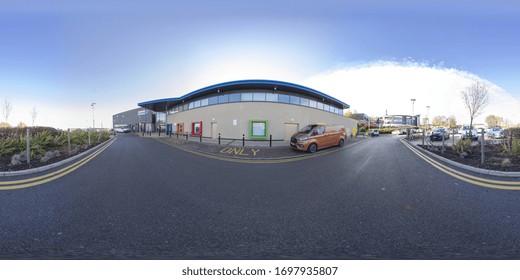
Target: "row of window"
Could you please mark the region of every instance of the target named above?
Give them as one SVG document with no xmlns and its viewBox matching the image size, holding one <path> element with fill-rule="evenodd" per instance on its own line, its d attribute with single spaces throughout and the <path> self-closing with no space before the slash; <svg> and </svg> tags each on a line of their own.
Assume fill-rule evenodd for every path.
<svg viewBox="0 0 520 280">
<path fill-rule="evenodd" d="M 260 92 L 246 92 L 242 93 L 236 93 L 224 94 L 193 101 L 186 104 L 173 107 L 169 109 L 169 114 L 174 114 L 179 112 L 193 109 L 205 106 L 227 103 L 238 102 L 271 102 L 292 104 L 314 108 L 341 115 L 343 114 L 343 110 L 323 103 L 315 100 L 297 96 L 288 94 L 284 94 Z"/>
</svg>

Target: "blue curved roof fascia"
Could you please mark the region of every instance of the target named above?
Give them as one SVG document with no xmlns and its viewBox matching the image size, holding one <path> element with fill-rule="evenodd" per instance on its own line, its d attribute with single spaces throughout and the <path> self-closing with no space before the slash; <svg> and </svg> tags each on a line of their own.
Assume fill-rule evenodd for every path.
<svg viewBox="0 0 520 280">
<path fill-rule="evenodd" d="M 349 105 L 337 99 L 319 91 L 303 86 L 291 83 L 279 81 L 269 80 L 237 80 L 239 81 L 234 81 L 216 84 L 199 89 L 177 98 L 170 98 L 155 100 L 139 103 L 138 102 L 138 106 L 147 107 L 153 104 L 160 103 L 179 103 L 186 99 L 192 99 L 198 95 L 202 95 L 206 93 L 212 93 L 216 90 L 227 87 L 234 86 L 246 85 L 250 84 L 261 85 L 268 85 L 293 88 L 296 89 L 314 94 L 342 105 L 344 110 L 350 107 Z"/>
</svg>

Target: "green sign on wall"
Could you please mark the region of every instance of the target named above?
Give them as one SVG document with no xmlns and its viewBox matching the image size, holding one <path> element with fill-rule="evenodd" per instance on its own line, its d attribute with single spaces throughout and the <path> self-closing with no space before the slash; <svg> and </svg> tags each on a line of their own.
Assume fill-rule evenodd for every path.
<svg viewBox="0 0 520 280">
<path fill-rule="evenodd" d="M 251 139 L 263 139 L 268 138 L 268 121 L 266 120 L 250 120 L 250 135 L 249 135 Z"/>
</svg>

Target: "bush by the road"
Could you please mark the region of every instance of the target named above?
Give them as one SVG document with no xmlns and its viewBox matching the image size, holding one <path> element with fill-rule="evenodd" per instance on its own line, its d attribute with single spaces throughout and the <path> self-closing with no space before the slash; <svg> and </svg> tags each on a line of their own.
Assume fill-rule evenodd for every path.
<svg viewBox="0 0 520 280">
<path fill-rule="evenodd" d="M 30 145 L 31 157 L 42 157 L 46 152 L 54 150 L 65 150 L 68 146 L 68 132 L 47 127 L 30 128 Z M 20 153 L 26 150 L 27 141 L 26 128 L 2 128 L 0 131 L 0 157 L 8 157 L 15 154 Z M 70 131 L 71 145 L 84 146 L 88 146 L 88 130 L 78 130 Z M 109 139 L 110 136 L 108 131 L 90 131 L 91 145 L 95 145 Z"/>
</svg>

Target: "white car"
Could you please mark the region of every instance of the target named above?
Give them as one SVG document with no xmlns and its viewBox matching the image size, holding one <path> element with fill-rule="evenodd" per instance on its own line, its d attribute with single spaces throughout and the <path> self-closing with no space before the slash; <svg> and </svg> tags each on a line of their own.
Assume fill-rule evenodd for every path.
<svg viewBox="0 0 520 280">
<path fill-rule="evenodd" d="M 470 126 L 463 126 L 461 130 L 460 131 L 461 137 L 462 139 L 466 139 L 470 138 Z M 474 140 L 478 140 L 479 138 L 477 130 L 472 127 L 471 128 L 471 139 Z"/>
<path fill-rule="evenodd" d="M 504 138 L 504 134 L 502 129 L 498 127 L 490 129 L 487 133 L 488 137 L 495 138 Z"/>
<path fill-rule="evenodd" d="M 126 127 L 117 127 L 116 129 L 115 127 L 115 132 L 120 133 L 129 133 L 130 131 L 130 129 Z"/>
</svg>

